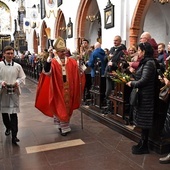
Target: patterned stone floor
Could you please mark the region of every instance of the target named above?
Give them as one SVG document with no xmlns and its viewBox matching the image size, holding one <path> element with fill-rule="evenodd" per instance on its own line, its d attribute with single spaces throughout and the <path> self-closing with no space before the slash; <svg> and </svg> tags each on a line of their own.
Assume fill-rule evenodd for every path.
<svg viewBox="0 0 170 170">
<path fill-rule="evenodd" d="M 163 156 L 151 151 L 151 153 L 146 155 L 133 155 L 131 152 L 131 147 L 136 143 L 131 140 L 102 124 L 83 114 L 84 125 L 82 130 L 81 125 L 81 113 L 77 110 L 75 111 L 71 120 L 71 124 L 72 132 L 65 137 L 61 136 L 58 130 L 53 123 L 53 119 L 45 116 L 34 107 L 36 88 L 36 84 L 27 79 L 26 81 L 26 85 L 23 89 L 20 102 L 21 104 L 21 111 L 19 114 L 19 129 L 18 138 L 20 139 L 19 146 L 13 146 L 11 143 L 11 136 L 6 137 L 4 133 L 5 129 L 2 123 L 2 120 L 0 116 L 0 170 L 162 170 L 170 170 L 170 164 L 164 165 L 160 164 L 158 160 Z"/>
</svg>

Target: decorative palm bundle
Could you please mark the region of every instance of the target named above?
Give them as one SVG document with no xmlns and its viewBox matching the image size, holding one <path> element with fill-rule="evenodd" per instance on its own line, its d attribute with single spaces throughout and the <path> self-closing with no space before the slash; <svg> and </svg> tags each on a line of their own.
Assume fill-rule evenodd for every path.
<svg viewBox="0 0 170 170">
<path fill-rule="evenodd" d="M 170 63 L 168 63 L 168 66 L 163 74 L 163 77 L 168 78 L 166 79 L 170 80 Z M 164 89 L 170 88 L 166 85 L 164 86 L 159 90 L 161 91 L 166 90 Z"/>
<path fill-rule="evenodd" d="M 169 64 L 163 75 L 165 75 L 163 76 L 169 80 L 170 80 L 170 64 Z"/>
<path fill-rule="evenodd" d="M 48 53 L 44 52 L 42 52 L 38 54 L 40 60 L 45 61 L 47 61 L 48 55 L 49 57 Z"/>
<path fill-rule="evenodd" d="M 124 56 L 123 54 L 124 59 L 128 62 L 131 62 L 131 58 L 132 58 L 129 54 L 127 50 L 123 50 Z"/>
<path fill-rule="evenodd" d="M 113 78 L 112 76 L 112 80 L 118 83 L 126 83 L 130 81 L 131 79 L 131 78 L 128 74 L 120 72 L 119 70 L 115 70 L 117 71 L 113 71 L 112 74 Z"/>
<path fill-rule="evenodd" d="M 167 86 L 166 84 L 160 89 L 159 98 L 160 99 L 164 101 L 164 102 L 168 102 L 170 95 L 170 87 L 167 83 Z M 167 78 L 170 82 L 170 63 L 168 63 L 168 66 L 163 75 L 163 77 Z"/>
</svg>

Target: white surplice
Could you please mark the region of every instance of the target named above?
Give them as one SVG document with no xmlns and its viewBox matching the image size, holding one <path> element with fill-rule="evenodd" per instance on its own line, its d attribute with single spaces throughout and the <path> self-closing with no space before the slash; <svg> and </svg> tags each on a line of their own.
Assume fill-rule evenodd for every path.
<svg viewBox="0 0 170 170">
<path fill-rule="evenodd" d="M 17 63 L 13 62 L 13 65 L 10 66 L 6 65 L 2 60 L 0 63 L 0 109 L 1 113 L 10 113 L 8 114 L 16 113 L 20 112 L 19 103 L 19 96 L 21 93 L 21 85 L 25 84 L 25 80 L 26 76 L 21 66 Z M 2 86 L 2 82 L 6 82 L 8 84 L 14 84 L 17 82 L 19 85 L 17 89 L 16 88 L 13 94 L 7 94 L 7 89 L 3 87 Z"/>
</svg>

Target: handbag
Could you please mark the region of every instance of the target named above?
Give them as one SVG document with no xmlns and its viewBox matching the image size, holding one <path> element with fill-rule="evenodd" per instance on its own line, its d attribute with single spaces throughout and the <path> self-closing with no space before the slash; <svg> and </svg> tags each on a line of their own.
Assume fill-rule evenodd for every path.
<svg viewBox="0 0 170 170">
<path fill-rule="evenodd" d="M 170 87 L 164 86 L 164 87 L 160 89 L 159 98 L 159 99 L 165 101 L 163 102 L 167 102 L 169 98 L 169 93 Z"/>
<path fill-rule="evenodd" d="M 131 92 L 129 101 L 130 105 L 134 106 L 138 106 L 139 100 L 139 89 L 137 88 L 133 88 Z"/>
</svg>

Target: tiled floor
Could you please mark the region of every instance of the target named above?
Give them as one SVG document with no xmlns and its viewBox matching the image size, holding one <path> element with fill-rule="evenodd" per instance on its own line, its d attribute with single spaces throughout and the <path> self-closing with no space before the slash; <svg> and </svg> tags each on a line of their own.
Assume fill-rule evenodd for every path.
<svg viewBox="0 0 170 170">
<path fill-rule="evenodd" d="M 122 135 L 97 122 L 84 114 L 84 129 L 81 128 L 81 118 L 80 113 L 77 109 L 73 115 L 71 122 L 72 131 L 68 136 L 64 137 L 59 134 L 58 130 L 53 123 L 53 119 L 45 116 L 34 107 L 36 88 L 36 84 L 35 84 L 29 80 L 27 80 L 21 96 L 21 113 L 19 113 L 19 129 L 18 138 L 20 139 L 19 146 L 12 146 L 10 136 L 6 137 L 4 133 L 5 129 L 2 123 L 2 119 L 0 118 L 1 123 L 0 126 L 0 170 L 170 170 L 170 164 L 165 165 L 159 164 L 159 157 L 162 157 L 156 153 L 151 151 L 151 153 L 147 155 L 133 155 L 131 152 L 131 146 L 135 143 Z M 42 150 L 37 152 L 27 152 L 26 148 L 30 148 L 37 146 Z M 86 144 L 76 145 L 74 141 L 81 141 Z M 75 146 L 69 146 L 70 143 L 75 144 Z M 50 145 L 55 146 L 53 149 Z M 56 146 L 60 145 L 60 147 Z"/>
</svg>

